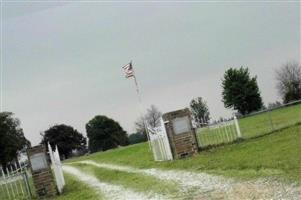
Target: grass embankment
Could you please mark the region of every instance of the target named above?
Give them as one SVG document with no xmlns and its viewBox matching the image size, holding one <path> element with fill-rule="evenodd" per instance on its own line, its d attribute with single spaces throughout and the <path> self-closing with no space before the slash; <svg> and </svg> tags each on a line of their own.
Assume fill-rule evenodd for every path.
<svg viewBox="0 0 301 200">
<path fill-rule="evenodd" d="M 301 122 L 301 104 L 296 104 L 298 105 L 294 105 L 273 110 L 273 111 L 266 112 L 250 116 L 240 119 L 239 118 L 239 123 L 242 134 L 244 138 L 250 138 L 266 134 L 276 130 L 294 125 L 297 123 Z"/>
<path fill-rule="evenodd" d="M 301 183 L 301 123 L 297 124 L 301 119 L 301 104 L 297 105 L 272 111 L 272 112 L 255 115 L 245 118 L 239 120 L 242 133 L 245 138 L 254 138 L 241 142 L 218 147 L 202 152 L 195 156 L 187 159 L 164 162 L 154 162 L 152 153 L 149 151 L 147 143 L 134 145 L 123 148 L 93 154 L 75 159 L 70 160 L 65 162 L 71 162 L 83 160 L 91 160 L 101 163 L 108 163 L 131 166 L 139 168 L 181 169 L 200 172 L 204 172 L 231 177 L 248 179 L 252 178 L 273 177 L 291 182 Z M 120 185 L 131 190 L 139 192 L 144 192 L 149 191 L 154 193 L 171 195 L 177 195 L 178 185 L 168 182 L 163 182 L 153 177 L 129 172 L 106 169 L 84 164 L 71 164 L 75 167 L 86 173 L 92 174 L 101 181 L 115 185 Z M 66 193 L 56 199 L 98 199 L 92 189 L 86 186 L 70 177 L 67 177 L 67 184 Z M 272 128 L 279 131 L 272 132 Z M 220 139 L 215 136 L 215 140 Z M 215 130 L 218 134 L 220 132 Z"/>
<path fill-rule="evenodd" d="M 0 199 L 8 199 L 9 198 L 6 191 L 5 185 L 0 185 Z"/>
<path fill-rule="evenodd" d="M 239 124 L 242 136 L 245 139 L 247 139 L 265 135 L 277 130 L 295 125 L 298 123 L 301 123 L 301 104 L 280 108 L 272 111 L 261 113 L 256 114 L 243 118 L 239 119 Z M 237 139 L 236 129 L 234 124 L 229 124 L 225 123 L 225 124 L 216 125 L 216 126 L 205 127 L 198 129 L 197 135 L 198 143 L 200 147 L 205 147 L 209 145 L 217 145 L 223 143 L 229 143 Z"/>
<path fill-rule="evenodd" d="M 210 150 L 201 152 L 197 155 L 191 158 L 165 162 L 154 162 L 151 154 L 146 143 L 134 145 L 123 148 L 97 153 L 75 159 L 68 161 L 89 160 L 93 160 L 97 162 L 111 163 L 132 166 L 140 168 L 149 168 L 153 167 L 169 169 L 181 169 L 206 172 L 233 177 L 246 178 L 271 177 L 280 177 L 290 181 L 296 181 L 301 183 L 301 125 L 297 125 L 276 132 L 270 135 L 254 139 L 251 139 L 243 142 L 215 148 Z"/>
</svg>

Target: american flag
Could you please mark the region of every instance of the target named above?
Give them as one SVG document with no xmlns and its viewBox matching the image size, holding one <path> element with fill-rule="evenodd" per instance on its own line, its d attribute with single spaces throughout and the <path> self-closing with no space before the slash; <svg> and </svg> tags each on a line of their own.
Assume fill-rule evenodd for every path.
<svg viewBox="0 0 301 200">
<path fill-rule="evenodd" d="M 126 65 L 122 67 L 124 69 L 125 73 L 125 77 L 128 78 L 135 76 L 134 75 L 134 71 L 132 66 L 132 62 L 131 62 Z"/>
</svg>

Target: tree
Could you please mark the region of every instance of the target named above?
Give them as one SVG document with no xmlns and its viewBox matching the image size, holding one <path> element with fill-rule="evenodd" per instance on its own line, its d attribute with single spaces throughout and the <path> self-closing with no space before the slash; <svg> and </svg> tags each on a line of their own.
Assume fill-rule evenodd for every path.
<svg viewBox="0 0 301 200">
<path fill-rule="evenodd" d="M 190 105 L 190 109 L 192 113 L 192 114 L 197 126 L 200 127 L 201 127 L 208 123 L 210 119 L 210 115 L 208 106 L 207 105 L 206 101 L 203 100 L 202 97 L 198 97 L 196 98 L 191 100 Z"/>
<path fill-rule="evenodd" d="M 257 77 L 251 77 L 248 68 L 242 67 L 238 69 L 231 68 L 226 71 L 223 78 L 222 83 L 223 92 L 222 93 L 224 105 L 227 108 L 232 108 L 240 113 L 244 115 L 262 109 L 263 104 L 259 89 L 257 82 Z"/>
<path fill-rule="evenodd" d="M 138 133 L 134 133 L 129 135 L 129 142 L 130 144 L 134 144 L 143 142 L 147 141 L 147 139 L 145 135 L 139 132 Z"/>
<path fill-rule="evenodd" d="M 47 145 L 49 142 L 54 150 L 55 146 L 56 144 L 61 155 L 66 159 L 70 156 L 73 150 L 78 150 L 80 151 L 85 150 L 86 146 L 86 138 L 80 133 L 77 130 L 70 126 L 63 124 L 59 124 L 61 125 L 55 125 L 51 127 L 42 134 L 43 138 L 41 142 L 41 144 L 45 144 L 47 148 Z"/>
<path fill-rule="evenodd" d="M 0 115 L 0 162 L 3 168 L 5 169 L 7 164 L 11 161 L 17 158 L 18 152 L 24 148 L 30 146 L 30 142 L 25 138 L 22 128 L 20 126 L 20 120 L 16 118 L 13 117 L 13 113 L 9 112 L 1 112 Z"/>
<path fill-rule="evenodd" d="M 162 114 L 156 106 L 152 105 L 151 106 L 151 107 L 147 109 L 147 112 L 145 116 L 145 119 L 150 126 L 152 127 L 156 127 L 160 126 L 160 119 L 162 115 Z"/>
<path fill-rule="evenodd" d="M 89 139 L 89 149 L 91 152 L 104 151 L 110 149 L 115 148 L 119 146 L 124 146 L 129 144 L 129 140 L 128 139 L 127 134 L 119 124 L 119 123 L 105 116 L 99 115 L 97 116 L 96 116 L 86 124 L 86 129 L 87 135 Z"/>
<path fill-rule="evenodd" d="M 283 103 L 287 103 L 291 101 L 300 100 L 301 98 L 301 65 L 300 65 L 296 62 L 289 62 L 285 64 L 278 70 L 276 70 L 277 89 L 283 101 Z"/>
<path fill-rule="evenodd" d="M 144 121 L 144 117 L 142 116 L 141 116 L 136 120 L 135 124 L 136 130 L 136 132 L 141 134 L 143 137 L 143 141 L 147 141 L 147 134 L 145 125 Z"/>
<path fill-rule="evenodd" d="M 160 119 L 162 115 L 162 114 L 156 106 L 152 105 L 148 108 L 146 113 L 144 116 L 140 116 L 135 123 L 136 129 L 136 130 L 138 133 L 142 133 L 144 136 L 146 142 L 147 140 L 147 139 L 145 123 L 146 122 L 152 127 L 156 127 L 160 126 Z"/>
<path fill-rule="evenodd" d="M 269 109 L 273 109 L 281 106 L 282 105 L 281 102 L 277 101 L 276 102 L 268 103 L 267 109 L 268 108 Z"/>
</svg>

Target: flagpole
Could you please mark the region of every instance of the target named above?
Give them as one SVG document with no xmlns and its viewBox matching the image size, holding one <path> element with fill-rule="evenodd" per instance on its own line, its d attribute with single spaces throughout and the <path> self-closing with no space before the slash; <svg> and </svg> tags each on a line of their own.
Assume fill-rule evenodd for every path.
<svg viewBox="0 0 301 200">
<path fill-rule="evenodd" d="M 148 131 L 145 120 L 143 113 L 143 107 L 142 100 L 138 84 L 135 74 L 135 73 L 134 71 L 133 78 L 134 76 L 134 81 L 136 89 L 136 92 L 138 97 L 139 103 L 139 107 L 140 115 L 142 116 L 144 128 L 145 128 L 146 133 L 149 146 L 149 149 L 151 152 L 152 148 L 150 142 L 149 132 Z M 130 62 L 131 64 L 132 66 L 132 61 Z"/>
<path fill-rule="evenodd" d="M 134 74 L 133 78 L 134 76 L 134 81 L 136 89 L 136 91 L 138 98 L 139 102 L 141 109 L 140 107 L 140 112 L 142 112 L 142 99 L 140 93 L 140 92 L 137 81 L 135 74 Z"/>
</svg>

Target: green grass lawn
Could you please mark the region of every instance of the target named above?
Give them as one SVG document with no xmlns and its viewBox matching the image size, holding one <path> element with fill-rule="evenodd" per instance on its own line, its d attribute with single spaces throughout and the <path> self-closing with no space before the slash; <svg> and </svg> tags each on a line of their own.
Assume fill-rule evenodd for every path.
<svg viewBox="0 0 301 200">
<path fill-rule="evenodd" d="M 241 179 L 274 178 L 280 181 L 294 182 L 301 184 L 301 112 L 301 104 L 279 109 L 268 113 L 264 113 L 243 118 L 239 120 L 240 126 L 243 136 L 246 140 L 205 150 L 190 158 L 178 160 L 162 162 L 155 162 L 147 143 L 143 143 L 130 146 L 93 154 L 65 161 L 65 163 L 83 160 L 91 160 L 101 163 L 107 163 L 130 166 L 143 169 L 144 168 L 179 169 L 200 172 L 206 172 L 212 174 Z M 93 175 L 102 181 L 116 185 L 121 185 L 129 189 L 139 192 L 151 191 L 155 193 L 166 194 L 170 196 L 177 195 L 178 185 L 168 182 L 163 182 L 151 176 L 143 176 L 134 173 L 128 172 L 105 169 L 85 164 L 73 164 L 73 166 L 85 172 Z M 66 179 L 67 185 L 63 195 L 56 198 L 54 200 L 69 199 L 102 199 L 102 195 L 98 198 L 93 190 L 78 181 L 73 177 L 67 175 Z M 227 126 L 222 128 L 231 134 L 229 140 L 219 129 L 213 129 L 203 133 L 201 140 L 208 145 L 213 144 L 217 144 L 226 139 L 229 143 L 235 139 L 235 131 L 234 127 Z"/>
<path fill-rule="evenodd" d="M 1 184 L 0 187 L 0 199 L 8 199 L 8 196 L 5 185 L 3 184 Z"/>
<path fill-rule="evenodd" d="M 249 138 L 254 137 L 268 133 L 274 130 L 277 130 L 282 128 L 291 126 L 297 123 L 301 122 L 301 104 L 296 104 L 298 105 L 294 105 L 278 109 L 272 111 L 259 114 L 240 119 L 239 118 L 239 123 L 241 131 L 242 134 L 244 138 Z"/>
<path fill-rule="evenodd" d="M 233 177 L 244 178 L 273 177 L 282 178 L 289 181 L 294 181 L 301 183 L 301 125 L 296 125 L 266 136 L 237 143 L 219 147 L 206 151 L 201 152 L 197 155 L 191 158 L 179 160 L 163 162 L 154 162 L 151 152 L 149 151 L 147 143 L 143 143 L 113 150 L 93 154 L 75 159 L 72 159 L 66 162 L 90 159 L 99 162 L 112 163 L 137 167 L 138 168 L 149 168 L 154 167 L 166 169 L 182 169 L 205 172 Z"/>
</svg>

